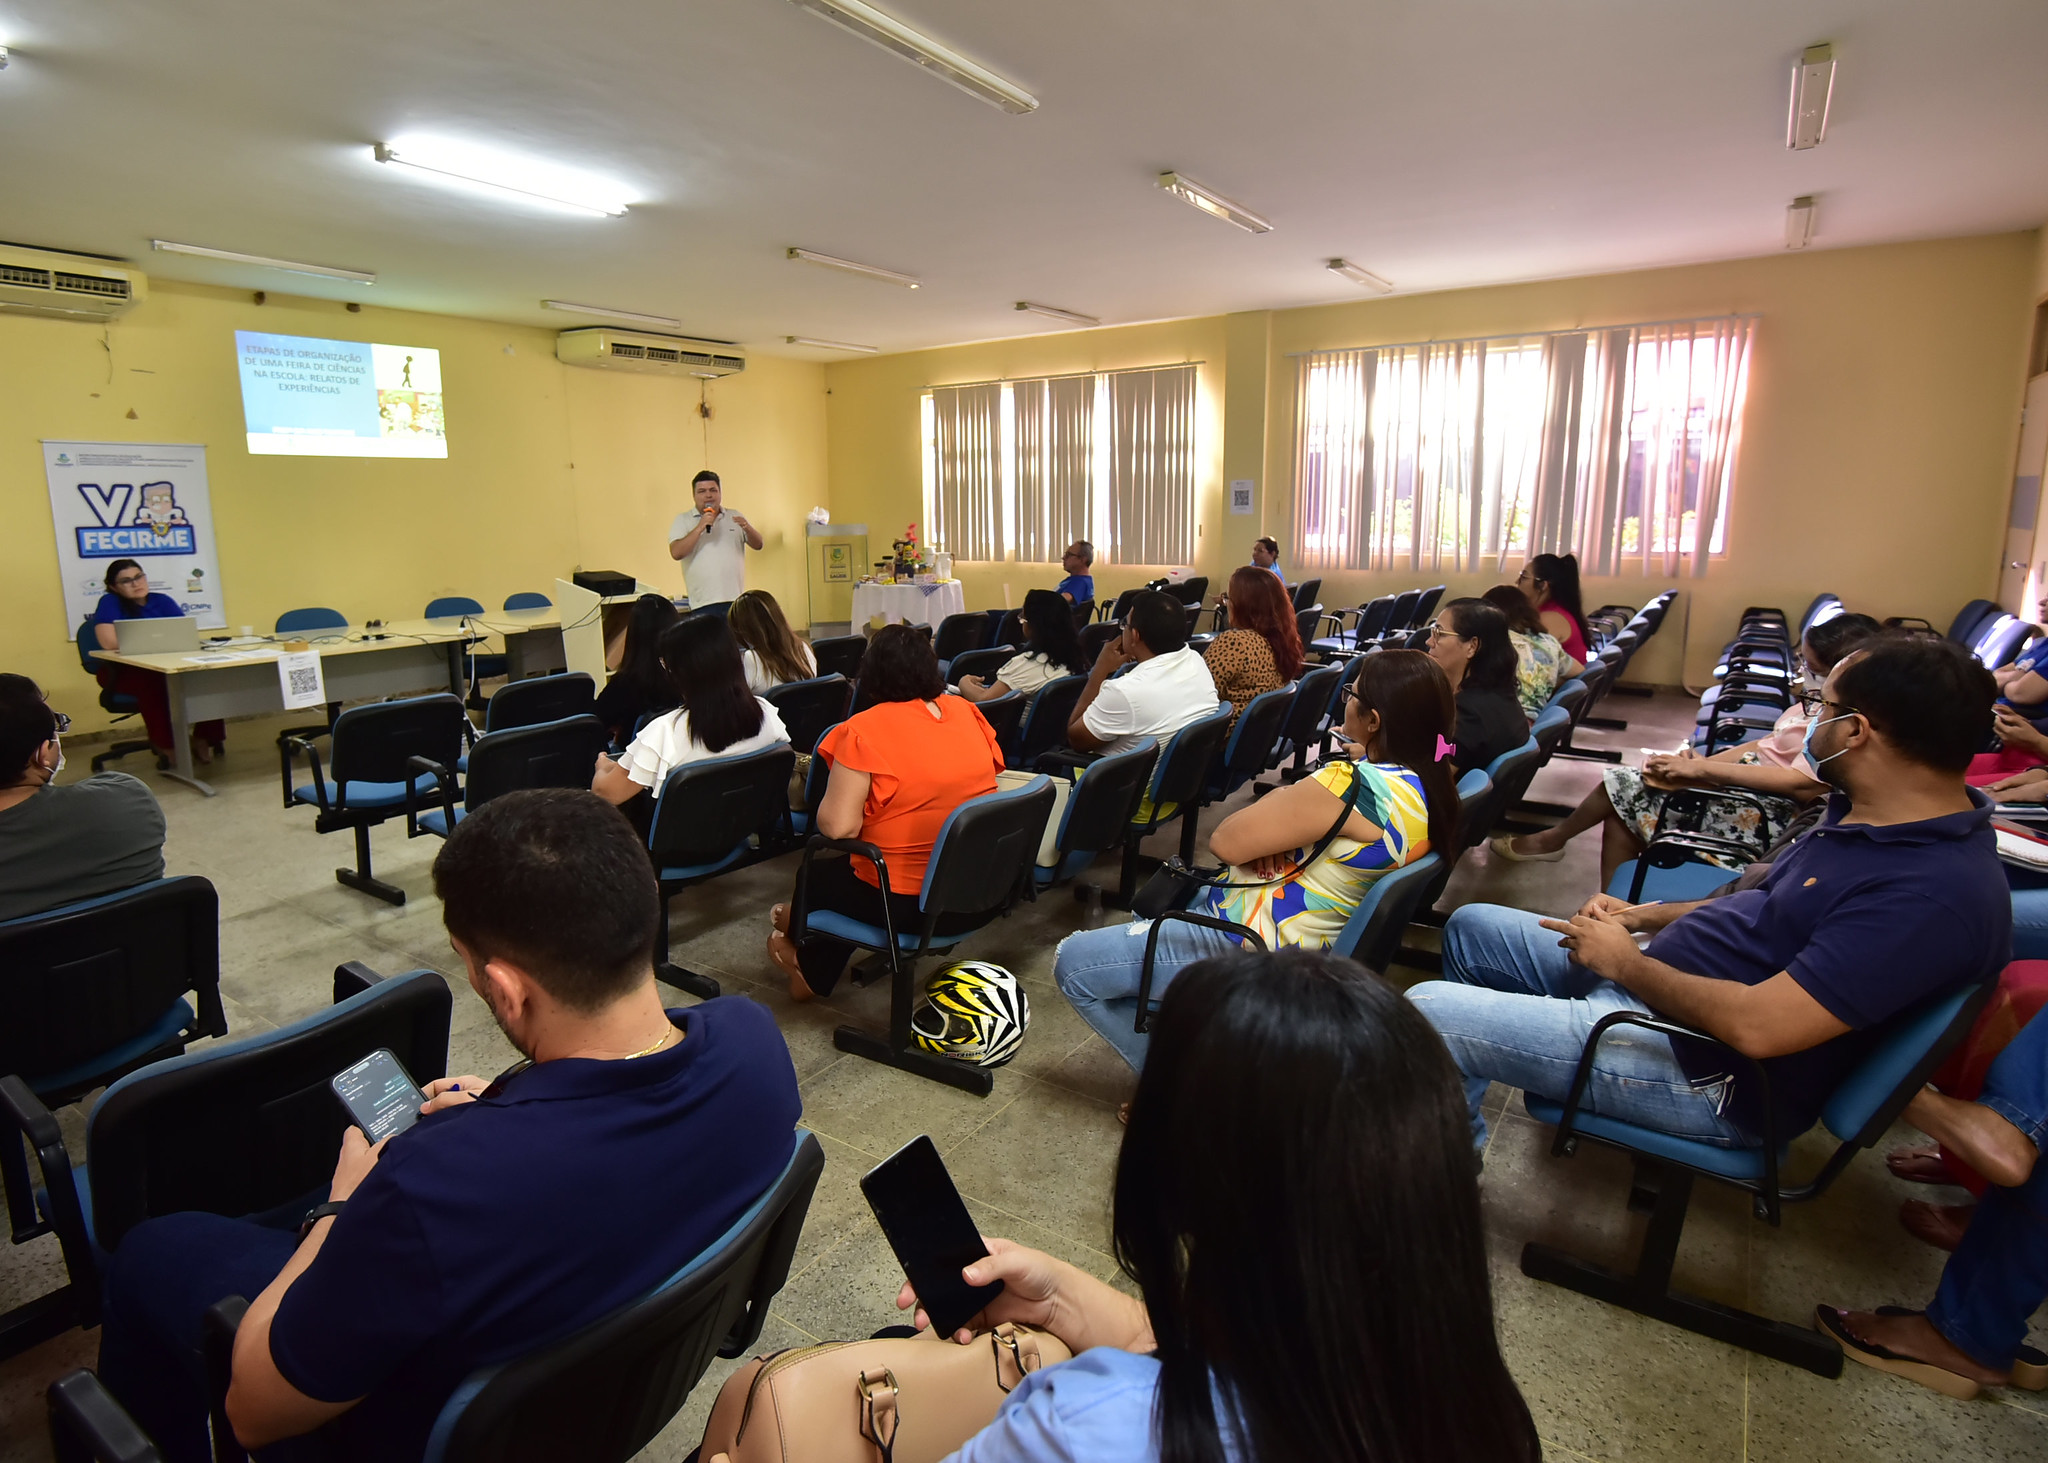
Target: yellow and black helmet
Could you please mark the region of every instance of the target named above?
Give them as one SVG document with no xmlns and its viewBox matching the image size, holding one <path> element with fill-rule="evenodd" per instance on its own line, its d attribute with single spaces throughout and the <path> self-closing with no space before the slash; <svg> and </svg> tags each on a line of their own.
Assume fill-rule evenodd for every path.
<svg viewBox="0 0 2048 1463">
<path fill-rule="evenodd" d="M 1029 1021 L 1029 998 L 1013 974 L 992 962 L 960 961 L 939 972 L 928 985 L 928 1000 L 912 1015 L 912 1030 L 915 1041 L 922 1050 L 987 1067 L 1003 1066 L 1018 1053 Z"/>
</svg>

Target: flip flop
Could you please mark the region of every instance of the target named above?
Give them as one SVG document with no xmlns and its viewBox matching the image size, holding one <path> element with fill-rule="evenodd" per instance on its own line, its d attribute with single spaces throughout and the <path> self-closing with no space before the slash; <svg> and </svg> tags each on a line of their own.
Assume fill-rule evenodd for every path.
<svg viewBox="0 0 2048 1463">
<path fill-rule="evenodd" d="M 767 952 L 773 962 L 787 977 L 789 997 L 793 1002 L 802 1003 L 814 1000 L 815 993 L 804 978 L 794 942 L 785 934 L 775 930 L 767 940 Z"/>
<path fill-rule="evenodd" d="M 1956 1185 L 1956 1179 L 1944 1162 L 1937 1147 L 1930 1145 L 1895 1149 L 1886 1156 L 1886 1166 L 1894 1176 L 1910 1182 L 1940 1185 Z"/>
<path fill-rule="evenodd" d="M 1559 862 L 1565 857 L 1565 850 L 1561 849 L 1551 853 L 1525 854 L 1512 849 L 1512 835 L 1501 835 L 1488 840 L 1487 846 L 1494 856 L 1509 862 Z"/>
<path fill-rule="evenodd" d="M 2031 1391 L 2048 1390 L 2048 1354 L 2029 1345 L 2023 1344 L 2017 1348 L 2009 1373 L 2011 1386 Z M 1881 1306 L 1876 1308 L 1875 1314 L 1887 1316 L 1920 1314 L 1905 1307 Z"/>
<path fill-rule="evenodd" d="M 1907 1379 L 1958 1400 L 1973 1400 L 1980 1394 L 1982 1386 L 1974 1380 L 1929 1363 L 1897 1354 L 1882 1346 L 1862 1342 L 1849 1333 L 1844 1322 L 1845 1312 L 1822 1304 L 1815 1309 L 1815 1327 L 1835 1340 L 1848 1358 L 1873 1369 Z"/>
</svg>

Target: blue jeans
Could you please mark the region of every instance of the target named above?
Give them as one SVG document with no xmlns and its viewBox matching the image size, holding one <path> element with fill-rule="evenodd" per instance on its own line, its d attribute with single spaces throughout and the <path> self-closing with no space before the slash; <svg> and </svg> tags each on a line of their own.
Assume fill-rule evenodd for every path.
<svg viewBox="0 0 2048 1463">
<path fill-rule="evenodd" d="M 1142 1069 L 1150 1037 L 1135 1031 L 1137 1000 L 1146 941 L 1152 922 L 1142 920 L 1075 933 L 1063 940 L 1056 951 L 1054 981 L 1086 1023 L 1110 1043 L 1134 1070 Z M 1151 996 L 1154 1006 L 1175 973 L 1188 964 L 1208 957 L 1237 953 L 1241 948 L 1236 940 L 1220 931 L 1176 921 L 1167 924 L 1157 946 Z"/>
<path fill-rule="evenodd" d="M 1648 1012 L 1651 1008 L 1617 985 L 1592 974 L 1558 946 L 1558 935 L 1540 927 L 1538 914 L 1492 905 L 1465 905 L 1452 914 L 1443 934 L 1444 979 L 1418 984 L 1407 993 L 1443 1039 L 1463 1077 L 1476 1145 L 1484 1147 L 1488 1132 L 1481 1108 L 1492 1080 L 1562 1102 L 1567 1098 L 1585 1044 L 1599 1020 L 1617 1011 Z M 1603 1116 L 1722 1147 L 1754 1147 L 1757 1141 L 1723 1115 L 1730 1088 L 1725 1078 L 1694 1082 L 1678 1061 L 1668 1037 L 1645 1028 L 1623 1026 L 1604 1037 L 1582 1105 Z"/>
<path fill-rule="evenodd" d="M 2016 1188 L 1988 1187 L 1946 1268 L 1926 1316 L 1939 1332 L 1978 1362 L 1995 1370 L 2007 1367 L 2026 1338 L 2030 1316 L 2048 1295 L 2048 1157 L 2037 1159 L 2026 1182 Z M 1978 1102 L 2012 1123 L 2041 1150 L 2048 1147 L 2048 1019 L 2038 1016 L 2027 1024 L 1992 1064 Z"/>
<path fill-rule="evenodd" d="M 2031 960 L 2048 958 L 2048 887 L 2015 887 L 2012 892 L 2013 928 L 2013 943 L 2012 958 L 2016 960 Z M 2009 879 L 2017 871 L 2008 868 Z"/>
</svg>

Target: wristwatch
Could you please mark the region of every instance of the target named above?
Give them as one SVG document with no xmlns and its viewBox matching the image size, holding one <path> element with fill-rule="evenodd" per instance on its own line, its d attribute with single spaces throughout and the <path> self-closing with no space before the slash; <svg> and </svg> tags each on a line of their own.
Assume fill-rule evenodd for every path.
<svg viewBox="0 0 2048 1463">
<path fill-rule="evenodd" d="M 298 1237 L 302 1240 L 309 1234 L 313 1226 L 321 1219 L 339 1215 L 345 1207 L 345 1201 L 328 1201 L 313 1207 L 304 1216 L 298 1230 Z"/>
</svg>

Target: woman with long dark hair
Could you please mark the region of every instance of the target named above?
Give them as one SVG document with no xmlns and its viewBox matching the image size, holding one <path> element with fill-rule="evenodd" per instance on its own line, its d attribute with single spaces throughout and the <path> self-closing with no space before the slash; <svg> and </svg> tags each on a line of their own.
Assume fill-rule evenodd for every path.
<svg viewBox="0 0 2048 1463">
<path fill-rule="evenodd" d="M 747 590 L 733 600 L 726 616 L 742 649 L 747 685 L 758 693 L 783 684 L 809 679 L 817 674 L 815 657 L 808 643 L 794 632 L 774 596 L 763 590 Z"/>
<path fill-rule="evenodd" d="M 1113 1232 L 1118 1263 L 1142 1293 L 1135 1299 L 1065 1262 L 997 1237 L 963 1275 L 970 1285 L 1002 1280 L 1005 1289 L 970 1326 L 1017 1322 L 1049 1329 L 1077 1354 L 1027 1377 L 949 1463 L 1064 1463 L 1071 1459 L 1154 1459 L 1166 1463 L 1537 1463 L 1541 1450 L 1531 1417 L 1501 1354 L 1495 1331 L 1477 1181 L 1458 1075 L 1442 1043 L 1412 1003 L 1360 966 L 1319 952 L 1287 951 L 1207 958 L 1183 970 L 1153 1019 L 1154 1049 L 1138 1084 L 1115 1174 Z M 907 1284 L 897 1304 L 916 1304 Z"/>
<path fill-rule="evenodd" d="M 1223 596 L 1231 628 L 1212 641 L 1203 654 L 1220 699 L 1231 701 L 1236 715 L 1257 695 L 1283 687 L 1300 676 L 1304 655 L 1292 604 L 1278 574 L 1248 566 L 1234 570 Z"/>
<path fill-rule="evenodd" d="M 1001 665 L 993 679 L 962 675 L 958 685 L 959 694 L 972 702 L 987 701 L 1015 690 L 1030 697 L 1051 681 L 1068 675 L 1085 673 L 1088 667 L 1074 622 L 1072 609 L 1061 592 L 1037 589 L 1028 592 L 1018 618 L 1026 644 L 1022 650 Z"/>
<path fill-rule="evenodd" d="M 789 740 L 776 708 L 753 694 L 746 684 L 740 648 L 723 616 L 705 614 L 677 621 L 662 633 L 657 650 L 679 706 L 646 723 L 617 762 L 600 754 L 591 789 L 639 821 L 675 767 L 709 758 L 744 755 Z"/>
<path fill-rule="evenodd" d="M 1346 694 L 1343 727 L 1353 761 L 1326 761 L 1310 777 L 1278 789 L 1223 819 L 1210 836 L 1210 852 L 1228 868 L 1220 883 L 1203 888 L 1191 909 L 1253 929 L 1269 948 L 1327 948 L 1379 878 L 1435 849 L 1451 848 L 1458 806 L 1448 760 L 1454 707 L 1450 688 L 1437 666 L 1419 652 L 1399 650 L 1363 656 Z M 1148 1037 L 1133 1030 L 1145 939 L 1132 936 L 1133 926 L 1116 925 L 1078 932 L 1062 941 L 1055 958 L 1054 979 L 1081 1016 L 1135 1068 L 1144 1066 Z M 1156 995 L 1185 964 L 1239 948 L 1239 936 L 1176 920 L 1160 929 L 1152 989 Z M 1328 832 L 1348 799 L 1354 806 L 1337 838 L 1310 864 L 1299 862 Z"/>
<path fill-rule="evenodd" d="M 1464 596 L 1444 604 L 1431 628 L 1427 654 L 1446 674 L 1457 700 L 1456 749 L 1452 759 L 1458 774 L 1488 765 L 1494 758 L 1527 742 L 1530 728 L 1517 694 L 1518 662 L 1503 612 L 1485 600 Z"/>
<path fill-rule="evenodd" d="M 151 590 L 148 573 L 135 558 L 120 558 L 109 564 L 103 576 L 104 591 L 93 614 L 94 636 L 101 650 L 118 650 L 116 623 L 123 619 L 181 617 L 184 612 L 178 601 L 168 594 Z M 135 697 L 160 768 L 167 767 L 175 752 L 165 676 L 139 668 L 102 662 L 95 674 L 102 687 Z M 193 724 L 189 740 L 195 763 L 210 764 L 216 752 L 224 750 L 224 721 L 217 719 Z"/>
<path fill-rule="evenodd" d="M 660 636 L 677 620 L 678 613 L 672 601 L 665 596 L 651 593 L 639 596 L 630 609 L 615 669 L 595 702 L 594 713 L 609 730 L 614 746 L 630 740 L 644 717 L 673 709 L 677 704 L 676 693 L 659 657 Z"/>
<path fill-rule="evenodd" d="M 1501 611 L 1507 620 L 1509 637 L 1517 657 L 1517 693 L 1525 715 L 1533 722 L 1562 682 L 1581 673 L 1584 664 L 1566 654 L 1556 636 L 1550 632 L 1523 591 L 1513 585 L 1495 585 L 1481 597 Z"/>
<path fill-rule="evenodd" d="M 1558 555 L 1546 553 L 1535 555 L 1522 569 L 1516 583 L 1536 609 L 1545 627 L 1556 636 L 1565 652 L 1583 665 L 1589 658 L 1589 635 L 1582 604 L 1579 569 L 1575 554 Z"/>
</svg>

